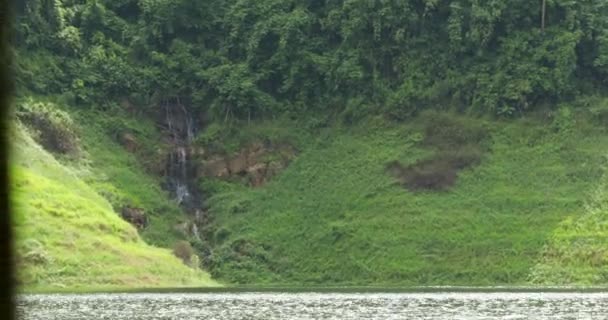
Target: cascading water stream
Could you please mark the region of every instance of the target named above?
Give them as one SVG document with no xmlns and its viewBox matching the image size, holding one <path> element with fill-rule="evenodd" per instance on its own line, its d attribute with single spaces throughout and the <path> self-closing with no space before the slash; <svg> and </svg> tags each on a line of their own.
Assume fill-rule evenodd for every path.
<svg viewBox="0 0 608 320">
<path fill-rule="evenodd" d="M 176 202 L 188 212 L 194 216 L 197 223 L 201 220 L 202 213 L 200 196 L 195 188 L 193 179 L 196 169 L 191 158 L 191 145 L 196 133 L 196 126 L 193 118 L 185 106 L 181 105 L 178 100 L 177 104 L 172 106 L 168 104 L 165 107 L 165 117 L 164 121 L 168 130 L 168 134 L 171 139 L 172 150 L 169 152 L 167 168 L 167 182 L 166 187 L 172 194 Z M 192 227 L 192 233 L 197 237 L 199 231 Z"/>
<path fill-rule="evenodd" d="M 177 157 L 176 162 L 176 173 L 173 177 L 175 186 L 176 201 L 181 205 L 185 201 L 187 201 L 190 195 L 187 178 L 188 162 L 186 148 L 182 146 L 178 146 L 175 152 Z"/>
</svg>

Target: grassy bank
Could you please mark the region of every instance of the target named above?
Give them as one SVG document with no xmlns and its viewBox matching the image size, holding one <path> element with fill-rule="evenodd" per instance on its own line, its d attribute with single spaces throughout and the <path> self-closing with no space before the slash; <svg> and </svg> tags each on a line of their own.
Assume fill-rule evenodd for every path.
<svg viewBox="0 0 608 320">
<path fill-rule="evenodd" d="M 563 220 L 549 237 L 548 243 L 542 252 L 542 256 L 539 262 L 533 269 L 531 280 L 537 283 L 549 284 L 578 283 L 588 285 L 592 285 L 600 283 L 608 283 L 608 232 L 606 226 L 608 219 L 608 175 L 597 176 L 598 187 L 589 193 L 589 197 L 578 214 L 573 215 Z"/>
<path fill-rule="evenodd" d="M 425 285 L 522 285 L 532 281 L 531 271 L 542 257 L 543 249 L 553 236 L 560 223 L 585 213 L 585 204 L 603 172 L 603 162 L 608 139 L 603 128 L 569 110 L 563 110 L 548 119 L 541 117 L 502 121 L 478 119 L 448 115 L 465 127 L 481 127 L 488 134 L 480 144 L 480 164 L 460 170 L 452 187 L 440 190 L 408 190 L 386 171 L 387 164 L 396 161 L 406 167 L 434 157 L 443 150 L 424 142 L 429 129 L 438 119 L 434 116 L 424 116 L 399 124 L 372 120 L 354 127 L 333 127 L 324 129 L 301 145 L 300 155 L 288 168 L 264 187 L 253 189 L 234 183 L 208 181 L 203 183 L 216 192 L 208 199 L 214 221 L 209 235 L 215 249 L 209 263 L 215 276 L 232 283 L 258 284 Z M 555 284 L 578 283 L 577 279 L 557 281 L 541 277 L 534 282 Z"/>
<path fill-rule="evenodd" d="M 448 113 L 427 113 L 403 123 L 372 117 L 354 125 L 297 122 L 281 119 L 230 126 L 212 124 L 196 140 L 207 152 L 234 153 L 259 140 L 291 145 L 298 151 L 289 166 L 260 188 L 247 187 L 239 176 L 229 182 L 215 178 L 200 179 L 212 223 L 202 227 L 205 264 L 220 282 L 256 287 L 347 287 L 416 288 L 422 286 L 504 286 L 508 288 L 549 285 L 600 286 L 607 283 L 608 252 L 602 249 L 608 236 L 604 230 L 605 164 L 608 136 L 598 119 L 567 108 L 551 114 L 532 115 L 514 120 L 485 119 Z M 119 109 L 112 113 L 73 109 L 69 112 L 78 124 L 81 153 L 76 159 L 62 156 L 60 161 L 37 145 L 23 128 L 16 129 L 12 172 L 19 251 L 22 255 L 20 279 L 28 292 L 87 291 L 107 292 L 146 288 L 216 285 L 205 273 L 188 268 L 166 250 L 149 246 L 169 247 L 186 236 L 175 227 L 188 219 L 160 187 L 161 178 L 150 171 L 163 166 L 163 141 L 153 121 L 144 116 L 135 117 Z M 140 234 L 117 216 L 116 209 L 126 205 L 142 208 L 150 216 L 150 225 Z M 137 137 L 137 149 L 128 152 L 119 140 L 125 132 Z"/>
<path fill-rule="evenodd" d="M 92 290 L 96 288 L 152 287 L 167 286 L 208 286 L 217 285 L 206 273 L 187 267 L 168 250 L 151 246 L 143 242 L 135 229 L 116 214 L 109 202 L 88 185 L 81 177 L 90 175 L 83 166 L 77 169 L 62 164 L 32 140 L 27 131 L 20 124 L 13 132 L 13 149 L 11 172 L 15 227 L 17 239 L 16 248 L 18 255 L 18 280 L 23 290 L 52 290 L 60 288 L 67 290 Z"/>
<path fill-rule="evenodd" d="M 88 154 L 90 173 L 85 179 L 97 192 L 101 194 L 115 207 L 127 205 L 144 209 L 149 218 L 150 224 L 141 233 L 142 238 L 147 242 L 154 245 L 165 247 L 171 247 L 178 241 L 187 237 L 175 227 L 188 219 L 184 213 L 166 191 L 161 189 L 162 179 L 158 173 L 149 172 L 154 168 L 158 170 L 164 170 L 166 155 L 162 149 L 161 136 L 156 127 L 154 121 L 144 116 L 137 116 L 129 115 L 119 109 L 113 112 L 80 111 L 76 109 L 70 112 L 81 128 L 80 133 L 82 144 Z M 131 134 L 137 138 L 137 149 L 130 153 L 119 142 L 121 134 Z"/>
</svg>

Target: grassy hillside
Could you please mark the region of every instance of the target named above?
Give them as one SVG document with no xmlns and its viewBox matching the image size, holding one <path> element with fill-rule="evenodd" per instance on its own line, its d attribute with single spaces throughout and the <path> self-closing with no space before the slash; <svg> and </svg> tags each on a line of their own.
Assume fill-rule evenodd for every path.
<svg viewBox="0 0 608 320">
<path fill-rule="evenodd" d="M 579 210 L 580 214 L 570 216 L 561 223 L 551 235 L 548 245 L 544 249 L 540 261 L 533 269 L 532 278 L 534 282 L 546 284 L 567 284 L 578 283 L 589 285 L 604 284 L 608 283 L 608 230 L 607 226 L 608 220 L 608 174 L 597 177 L 598 187 L 590 192 L 590 196 L 583 208 Z"/>
<path fill-rule="evenodd" d="M 183 234 L 176 230 L 176 226 L 187 220 L 185 214 L 161 187 L 162 180 L 158 175 L 148 172 L 147 168 L 163 166 L 166 154 L 161 152 L 162 147 L 161 138 L 153 121 L 144 116 L 135 116 L 127 114 L 123 110 L 117 109 L 111 112 L 77 111 L 73 109 L 71 113 L 81 129 L 79 134 L 84 148 L 90 160 L 90 174 L 85 178 L 88 183 L 115 206 L 128 204 L 138 207 L 143 208 L 150 218 L 150 225 L 142 231 L 142 236 L 148 243 L 164 247 L 172 247 L 176 241 L 184 238 Z M 126 151 L 124 147 L 118 142 L 120 134 L 129 132 L 137 137 L 138 149 L 131 153 Z"/>
<path fill-rule="evenodd" d="M 25 129 L 18 125 L 13 136 L 13 159 L 11 169 L 15 227 L 17 238 L 16 250 L 19 256 L 19 281 L 24 289 L 56 288 L 141 287 L 164 286 L 203 286 L 218 285 L 202 271 L 189 268 L 167 250 L 150 246 L 143 242 L 134 228 L 116 214 L 109 203 L 79 177 L 86 173 L 63 165 L 33 141 Z"/>
<path fill-rule="evenodd" d="M 607 235 L 604 225 L 606 188 L 605 157 L 608 139 L 602 117 L 573 108 L 563 108 L 557 111 L 508 120 L 486 119 L 444 112 L 428 112 L 405 122 L 394 122 L 381 118 L 369 118 L 354 125 L 281 119 L 228 126 L 215 123 L 203 130 L 196 141 L 209 153 L 234 154 L 255 142 L 266 141 L 292 145 L 299 152 L 289 166 L 261 187 L 253 188 L 243 184 L 244 179 L 204 178 L 200 180 L 212 223 L 202 227 L 203 243 L 196 243 L 212 275 L 225 283 L 263 285 L 452 285 L 607 284 L 608 251 L 603 249 Z M 15 153 L 12 170 L 19 252 L 22 266 L 20 279 L 27 288 L 129 287 L 146 286 L 215 285 L 207 274 L 187 268 L 167 250 L 151 247 L 142 241 L 166 248 L 187 237 L 175 227 L 188 219 L 160 187 L 161 179 L 149 171 L 163 164 L 162 137 L 150 119 L 125 113 L 121 108 L 111 112 L 72 109 L 69 113 L 77 125 L 81 153 L 76 160 L 64 155 L 59 161 L 33 141 L 27 130 L 19 127 L 15 134 Z M 135 229 L 117 217 L 116 208 L 126 204 L 142 208 L 150 215 L 151 223 L 139 237 Z M 137 150 L 128 153 L 120 143 L 120 135 L 126 132 L 137 138 Z"/>
<path fill-rule="evenodd" d="M 205 187 L 214 193 L 208 200 L 215 225 L 208 231 L 215 251 L 209 263 L 213 274 L 226 281 L 240 283 L 427 285 L 483 285 L 541 283 L 606 283 L 597 277 L 592 282 L 579 277 L 561 278 L 536 272 L 536 279 L 530 273 L 543 258 L 544 246 L 552 240 L 567 250 L 562 240 L 565 230 L 579 238 L 587 232 L 604 233 L 599 221 L 590 230 L 570 229 L 567 222 L 589 211 L 583 205 L 598 186 L 608 145 L 608 136 L 602 126 L 594 125 L 577 111 L 564 108 L 552 114 L 507 121 L 484 120 L 453 115 L 427 115 L 399 124 L 374 119 L 350 128 L 336 127 L 324 129 L 313 138 L 305 134 L 300 135 L 300 155 L 288 168 L 264 187 L 254 189 L 223 181 L 202 181 Z M 482 152 L 479 164 L 463 169 L 452 187 L 441 190 L 408 190 L 386 171 L 387 164 L 396 161 L 406 166 L 437 156 L 443 150 L 425 142 L 430 128 L 440 130 L 447 118 L 463 128 L 453 131 L 453 135 L 466 135 L 468 127 L 484 128 L 486 135 L 479 147 Z M 258 130 L 253 126 L 239 128 L 240 136 Z M 297 136 L 297 125 L 287 126 Z M 443 149 L 464 148 L 455 144 Z M 578 268 L 567 271 L 577 274 Z"/>
</svg>

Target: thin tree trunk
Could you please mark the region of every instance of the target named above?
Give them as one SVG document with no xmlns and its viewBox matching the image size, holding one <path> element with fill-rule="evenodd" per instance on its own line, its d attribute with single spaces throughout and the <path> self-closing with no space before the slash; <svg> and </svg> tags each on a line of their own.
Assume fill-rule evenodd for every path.
<svg viewBox="0 0 608 320">
<path fill-rule="evenodd" d="M 541 12 L 542 10 L 541 17 L 541 31 L 545 32 L 543 31 L 545 30 L 546 16 L 546 0 L 542 0 L 542 7 Z"/>
</svg>

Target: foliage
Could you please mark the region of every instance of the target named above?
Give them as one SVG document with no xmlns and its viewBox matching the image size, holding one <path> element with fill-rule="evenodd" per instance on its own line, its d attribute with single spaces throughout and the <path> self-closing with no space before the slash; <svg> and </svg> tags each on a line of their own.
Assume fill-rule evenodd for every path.
<svg viewBox="0 0 608 320">
<path fill-rule="evenodd" d="M 29 142 L 22 144 L 21 161 L 14 167 L 18 228 L 25 240 L 17 245 L 26 266 L 25 284 L 41 286 L 88 284 L 157 284 L 189 281 L 191 274 L 170 253 L 145 246 L 132 228 L 116 218 L 111 206 L 136 205 L 151 215 L 151 225 L 140 235 L 151 244 L 169 247 L 185 238 L 174 227 L 187 218 L 160 187 L 165 152 L 161 134 L 153 121 L 172 100 L 182 103 L 206 125 L 195 143 L 207 151 L 233 153 L 253 140 L 287 141 L 301 152 L 288 169 L 262 188 L 250 189 L 225 181 L 201 180 L 212 221 L 204 229 L 204 243 L 192 242 L 214 276 L 236 283 L 445 284 L 517 284 L 526 281 L 532 267 L 534 282 L 587 282 L 608 280 L 593 269 L 605 265 L 601 234 L 583 251 L 568 249 L 569 241 L 584 242 L 573 222 L 590 232 L 602 233 L 594 219 L 568 220 L 567 216 L 582 212 L 581 205 L 600 172 L 602 146 L 608 146 L 604 130 L 579 116 L 588 111 L 596 122 L 605 124 L 608 107 L 601 94 L 608 83 L 608 3 L 603 0 L 548 0 L 546 22 L 542 26 L 538 1 L 465 0 L 339 0 L 333 1 L 247 0 L 30 0 L 16 2 L 13 69 L 19 95 L 62 96 L 62 103 L 21 102 L 17 115 L 34 129 L 52 133 L 36 136 L 47 148 L 64 152 L 83 146 L 87 154 L 77 168 L 66 168 Z M 476 118 L 429 112 L 428 109 L 465 111 L 470 114 L 525 118 L 510 122 L 486 122 Z M 117 143 L 124 132 L 135 136 L 140 147 L 131 155 Z M 404 191 L 385 170 L 391 162 L 401 181 L 420 192 Z M 86 253 L 101 243 L 108 252 L 88 258 Z M 181 254 L 197 267 L 198 255 Z M 154 263 L 142 278 L 138 266 Z M 560 278 L 571 267 L 583 273 Z M 128 108 L 116 104 L 127 100 Z"/>
<path fill-rule="evenodd" d="M 183 241 L 183 240 L 174 244 L 172 253 L 178 258 L 181 259 L 184 264 L 188 265 L 191 263 L 192 257 L 194 254 L 194 250 L 188 241 Z"/>
<path fill-rule="evenodd" d="M 76 127 L 71 117 L 64 111 L 59 109 L 59 107 L 52 103 L 37 102 L 31 99 L 28 99 L 18 104 L 16 114 L 19 119 L 29 127 L 30 131 L 35 139 L 39 143 L 49 151 L 64 154 L 74 154 L 78 153 L 80 147 Z"/>
<path fill-rule="evenodd" d="M 608 253 L 605 248 L 608 241 L 608 236 L 604 227 L 608 210 L 606 203 L 608 192 L 606 182 L 605 164 L 603 164 L 603 174 L 596 190 L 591 190 L 589 199 L 585 203 L 581 213 L 577 215 L 572 215 L 564 219 L 549 238 L 548 244 L 544 247 L 541 257 L 532 270 L 530 277 L 531 282 L 536 283 L 556 285 L 564 285 L 579 284 L 592 285 L 608 282 L 608 274 L 606 270 L 608 263 Z"/>
<path fill-rule="evenodd" d="M 157 105 L 163 100 L 179 97 L 217 120 L 262 118 L 282 114 L 302 114 L 307 111 L 336 115 L 344 112 L 347 121 L 369 114 L 385 114 L 398 119 L 405 119 L 425 109 L 448 105 L 496 115 L 516 115 L 541 104 L 568 100 L 581 91 L 595 91 L 605 87 L 608 73 L 608 27 L 604 18 L 608 11 L 608 4 L 602 0 L 579 1 L 559 0 L 547 2 L 546 24 L 541 26 L 539 3 L 521 0 L 508 2 L 460 0 L 438 1 L 384 1 L 350 0 L 308 2 L 271 0 L 250 1 L 132 0 L 113 1 L 85 0 L 31 0 L 19 5 L 15 41 L 17 53 L 26 65 L 15 67 L 20 90 L 45 94 L 67 94 L 76 100 L 103 105 L 113 99 L 128 96 L 144 105 Z M 35 75 L 49 80 L 36 81 L 31 73 L 34 68 L 41 71 Z"/>
<path fill-rule="evenodd" d="M 213 222 L 207 231 L 212 251 L 204 262 L 214 276 L 231 283 L 281 285 L 370 285 L 522 285 L 528 283 L 530 273 L 537 263 L 546 242 L 565 219 L 585 211 L 582 204 L 596 185 L 608 142 L 603 128 L 591 125 L 579 114 L 573 113 L 569 131 L 557 133 L 554 129 L 561 120 L 527 119 L 498 122 L 446 114 L 452 125 L 436 133 L 449 141 L 453 131 L 467 137 L 466 141 L 479 141 L 484 153 L 482 162 L 459 172 L 457 182 L 445 192 L 410 192 L 395 183 L 395 179 L 385 173 L 385 165 L 393 160 L 408 166 L 435 156 L 433 138 L 424 133 L 442 117 L 434 115 L 419 117 L 400 125 L 369 119 L 355 127 L 331 127 L 326 134 L 313 135 L 301 144 L 299 155 L 286 170 L 261 188 L 251 189 L 225 183 L 211 191 L 208 201 Z M 540 277 L 536 282 L 549 283 L 554 278 Z M 573 228 L 572 233 L 583 237 L 584 231 Z M 474 151 L 462 151 L 465 155 Z"/>
<path fill-rule="evenodd" d="M 119 217 L 112 209 L 111 205 L 78 176 L 78 171 L 61 164 L 33 141 L 19 124 L 12 133 L 15 141 L 13 160 L 11 168 L 11 197 L 14 205 L 13 216 L 16 238 L 15 248 L 18 255 L 18 278 L 21 289 L 96 288 L 110 288 L 199 285 L 203 286 L 216 285 L 205 273 L 187 268 L 167 250 L 149 246 L 140 239 L 135 229 Z"/>
<path fill-rule="evenodd" d="M 90 173 L 83 178 L 90 186 L 105 197 L 117 210 L 126 205 L 142 208 L 150 219 L 150 224 L 142 233 L 142 237 L 150 244 L 169 248 L 177 241 L 184 237 L 173 227 L 183 222 L 186 218 L 179 207 L 161 187 L 162 178 L 158 172 L 164 170 L 165 158 L 162 147 L 158 143 L 160 135 L 152 121 L 132 118 L 119 109 L 115 109 L 111 112 L 104 112 L 89 110 L 71 110 L 73 117 L 87 130 L 82 130 L 81 138 L 89 156 L 89 169 Z M 117 142 L 121 132 L 131 132 L 138 140 L 139 148 L 136 154 L 129 153 Z"/>
</svg>

